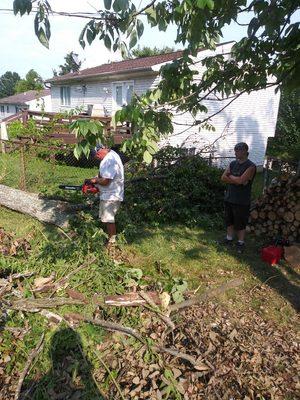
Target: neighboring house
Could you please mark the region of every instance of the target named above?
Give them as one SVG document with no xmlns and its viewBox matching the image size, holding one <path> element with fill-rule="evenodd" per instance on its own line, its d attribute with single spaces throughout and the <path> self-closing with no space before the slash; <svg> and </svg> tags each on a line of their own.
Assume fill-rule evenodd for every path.
<svg viewBox="0 0 300 400">
<path fill-rule="evenodd" d="M 26 92 L 20 93 L 4 98 L 0 98 L 0 121 L 8 117 L 17 113 L 22 110 L 27 109 L 33 111 L 46 111 L 48 112 L 52 110 L 51 96 L 50 89 L 45 89 L 43 90 L 31 90 Z"/>
<path fill-rule="evenodd" d="M 203 128 L 199 132 L 199 126 L 189 127 L 195 119 L 188 113 L 173 116 L 174 133 L 166 139 L 161 140 L 161 145 L 183 146 L 189 149 L 191 153 L 197 152 L 205 147 L 207 154 L 211 153 L 215 156 L 228 157 L 234 157 L 233 147 L 236 142 L 245 141 L 250 145 L 250 158 L 259 165 L 263 164 L 268 137 L 274 136 L 278 110 L 280 94 L 275 92 L 275 86 L 264 90 L 254 91 L 249 94 L 242 94 L 233 102 L 229 99 L 219 99 L 212 95 L 202 103 L 208 108 L 208 113 L 196 115 L 198 120 L 214 114 L 210 121 L 215 128 L 214 133 Z M 153 88 L 158 84 L 160 67 L 165 64 L 181 57 L 181 50 L 171 53 L 110 63 L 57 77 L 48 80 L 51 86 L 52 111 L 57 112 L 82 107 L 88 111 L 94 104 L 98 110 L 102 108 L 104 115 L 111 115 L 118 109 L 129 102 L 133 93 L 140 95 Z M 234 41 L 218 45 L 215 51 L 205 50 L 199 51 L 196 60 L 200 60 L 208 55 L 223 54 L 230 58 L 230 51 Z M 195 64 L 198 74 L 195 79 L 200 80 L 204 70 L 200 62 Z M 223 163 L 228 163 L 227 159 L 222 159 Z"/>
</svg>

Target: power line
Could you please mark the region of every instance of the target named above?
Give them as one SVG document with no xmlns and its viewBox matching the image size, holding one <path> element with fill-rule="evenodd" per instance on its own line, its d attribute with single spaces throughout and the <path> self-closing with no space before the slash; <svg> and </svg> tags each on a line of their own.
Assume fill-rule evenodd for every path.
<svg viewBox="0 0 300 400">
<path fill-rule="evenodd" d="M 99 13 L 89 12 L 73 12 L 55 11 L 53 10 L 49 13 L 53 16 L 56 16 L 71 17 L 87 19 L 102 20 L 107 20 L 114 19 L 117 18 L 113 16 L 113 13 L 111 16 L 103 17 L 98 17 Z M 0 13 L 6 15 L 14 14 L 14 13 L 13 9 L 1 9 L 0 7 Z M 35 13 L 39 10 L 33 8 L 32 12 Z"/>
</svg>

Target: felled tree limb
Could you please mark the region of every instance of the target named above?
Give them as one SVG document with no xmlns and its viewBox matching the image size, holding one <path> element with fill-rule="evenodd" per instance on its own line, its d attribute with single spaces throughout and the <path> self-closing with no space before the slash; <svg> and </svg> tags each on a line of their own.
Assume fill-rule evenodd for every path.
<svg viewBox="0 0 300 400">
<path fill-rule="evenodd" d="M 4 185 L 0 185 L 0 204 L 15 211 L 30 215 L 42 222 L 53 224 L 62 228 L 68 228 L 71 209 L 68 208 L 69 204 L 65 202 L 53 200 L 41 199 L 38 194 L 32 193 L 28 193 L 24 191 L 12 188 Z"/>
<path fill-rule="evenodd" d="M 105 305 L 114 306 L 139 306 L 147 303 L 145 299 L 141 298 L 141 297 L 138 292 L 129 292 L 131 293 L 127 293 L 120 295 L 115 295 L 105 296 L 104 299 L 104 303 Z M 157 292 L 147 292 L 148 297 L 151 299 L 154 304 L 158 305 L 162 304 L 159 296 Z"/>
<path fill-rule="evenodd" d="M 243 282 L 244 281 L 240 278 L 236 278 L 236 279 L 231 280 L 217 288 L 213 289 L 208 289 L 203 293 L 199 295 L 195 296 L 190 299 L 184 301 L 170 306 L 169 309 L 171 313 L 177 311 L 178 311 L 184 308 L 192 306 L 199 303 L 203 302 L 220 295 L 224 293 L 228 290 L 240 286 Z"/>
<path fill-rule="evenodd" d="M 94 262 L 96 258 L 94 257 L 91 258 L 84 263 L 78 267 L 74 270 L 70 272 L 64 277 L 63 277 L 53 284 L 53 287 L 50 289 L 53 290 L 50 296 L 51 297 L 53 296 L 58 289 L 66 285 L 72 276 L 79 272 L 81 270 L 85 268 L 93 262 Z"/>
<path fill-rule="evenodd" d="M 22 273 L 17 273 L 13 274 L 8 277 L 9 280 L 24 278 L 27 278 L 32 276 L 35 275 L 35 272 L 26 272 Z"/>
<path fill-rule="evenodd" d="M 22 299 L 13 301 L 5 307 L 11 309 L 21 311 L 37 312 L 41 310 L 41 309 L 45 309 L 54 308 L 66 305 L 81 305 L 86 304 L 79 300 L 69 298 L 57 297 L 51 299 L 47 298 L 27 299 Z"/>
<path fill-rule="evenodd" d="M 33 361 L 38 355 L 42 350 L 45 334 L 43 333 L 37 345 L 30 354 L 28 360 L 27 360 L 24 368 L 20 376 L 15 394 L 14 399 L 15 400 L 19 400 L 23 382 L 26 376 Z"/>
<path fill-rule="evenodd" d="M 96 325 L 100 326 L 105 329 L 112 331 L 117 331 L 132 336 L 144 344 L 145 342 L 141 335 L 139 334 L 131 328 L 123 326 L 123 325 L 111 322 L 107 322 L 107 321 L 101 319 L 97 319 L 89 318 L 81 314 L 77 313 L 69 313 L 64 316 L 65 320 L 81 321 L 90 323 Z"/>
<path fill-rule="evenodd" d="M 173 330 L 175 329 L 175 325 L 173 322 L 168 316 L 164 315 L 152 300 L 148 294 L 142 291 L 143 292 L 139 292 L 139 295 L 148 303 L 150 307 L 147 307 L 147 308 L 156 313 L 161 320 Z"/>
<path fill-rule="evenodd" d="M 195 358 L 185 353 L 181 352 L 176 349 L 167 348 L 159 346 L 155 346 L 154 345 L 153 350 L 162 353 L 166 353 L 179 358 L 183 359 L 187 361 L 193 366 L 195 367 L 197 364 L 197 362 Z"/>
</svg>

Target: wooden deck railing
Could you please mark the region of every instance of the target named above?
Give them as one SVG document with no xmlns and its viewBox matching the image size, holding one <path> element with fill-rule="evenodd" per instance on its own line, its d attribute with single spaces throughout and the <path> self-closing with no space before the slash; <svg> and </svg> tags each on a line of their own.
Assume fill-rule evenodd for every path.
<svg viewBox="0 0 300 400">
<path fill-rule="evenodd" d="M 29 119 L 34 119 L 37 124 L 37 126 L 46 128 L 49 127 L 49 133 L 45 136 L 53 139 L 60 140 L 66 144 L 75 144 L 77 140 L 75 135 L 69 131 L 69 126 L 71 122 L 80 119 L 93 120 L 102 122 L 104 126 L 104 133 L 108 135 L 113 135 L 114 143 L 116 144 L 120 144 L 125 140 L 131 137 L 131 131 L 128 123 L 123 126 L 111 127 L 111 117 L 93 117 L 86 115 L 78 115 L 66 116 L 58 113 L 24 110 L 14 115 L 8 117 L 0 121 L 7 126 L 11 123 L 18 120 L 25 124 L 27 123 Z"/>
</svg>

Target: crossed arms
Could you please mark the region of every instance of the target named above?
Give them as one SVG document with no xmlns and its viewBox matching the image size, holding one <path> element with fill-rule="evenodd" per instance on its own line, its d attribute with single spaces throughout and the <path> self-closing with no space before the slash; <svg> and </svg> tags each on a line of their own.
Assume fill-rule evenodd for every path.
<svg viewBox="0 0 300 400">
<path fill-rule="evenodd" d="M 250 179 L 251 180 L 252 180 L 255 174 L 255 166 L 252 166 L 247 169 L 241 176 L 237 177 L 230 174 L 230 167 L 228 166 L 225 170 L 221 178 L 222 181 L 226 183 L 238 185 L 246 185 Z"/>
</svg>

